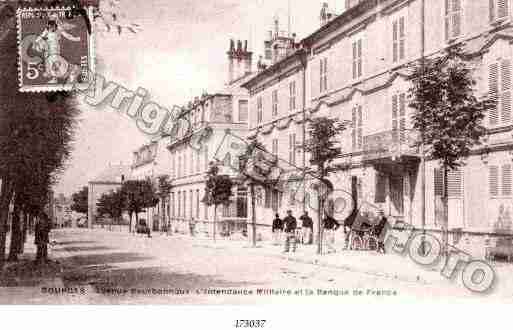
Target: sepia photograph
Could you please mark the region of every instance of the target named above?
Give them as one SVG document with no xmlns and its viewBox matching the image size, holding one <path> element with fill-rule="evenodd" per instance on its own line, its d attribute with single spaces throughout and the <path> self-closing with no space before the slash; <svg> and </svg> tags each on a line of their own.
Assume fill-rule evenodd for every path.
<svg viewBox="0 0 513 330">
<path fill-rule="evenodd" d="M 500 304 L 513 303 L 513 0 L 6 0 L 0 2 L 0 306 L 61 306 L 148 305 L 183 306 L 340 306 L 368 303 L 370 313 L 390 304 L 450 302 Z M 259 318 L 242 318 L 235 312 L 224 328 L 270 328 L 269 320 L 262 314 Z M 296 310 L 294 320 L 303 318 Z"/>
</svg>

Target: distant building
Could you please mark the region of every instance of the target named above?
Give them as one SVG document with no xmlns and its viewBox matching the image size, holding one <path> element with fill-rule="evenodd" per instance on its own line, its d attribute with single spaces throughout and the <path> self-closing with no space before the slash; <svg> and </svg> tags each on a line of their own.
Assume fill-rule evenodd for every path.
<svg viewBox="0 0 513 330">
<path fill-rule="evenodd" d="M 96 220 L 97 205 L 96 204 L 102 195 L 113 191 L 116 189 L 121 187 L 123 181 L 129 177 L 131 168 L 130 166 L 120 165 L 109 165 L 109 167 L 88 182 L 88 227 L 91 229 Z"/>
</svg>

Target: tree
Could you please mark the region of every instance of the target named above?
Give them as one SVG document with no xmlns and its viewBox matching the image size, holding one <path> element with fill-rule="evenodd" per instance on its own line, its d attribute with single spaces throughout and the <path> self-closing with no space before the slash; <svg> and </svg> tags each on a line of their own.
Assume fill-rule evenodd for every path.
<svg viewBox="0 0 513 330">
<path fill-rule="evenodd" d="M 412 117 L 413 121 L 413 127 L 420 132 L 420 138 L 418 144 L 424 147 L 425 152 L 423 156 L 439 160 L 442 168 L 443 178 L 443 194 L 442 198 L 444 206 L 443 218 L 443 239 L 445 248 L 448 242 L 448 205 L 447 182 L 448 171 L 457 169 L 464 164 L 464 159 L 468 157 L 474 146 L 480 144 L 480 138 L 487 132 L 481 124 L 487 110 L 495 106 L 494 98 L 486 97 L 479 99 L 475 96 L 475 87 L 476 83 L 472 76 L 473 69 L 459 46 L 455 46 L 437 57 L 422 60 L 412 66 L 410 95 L 411 99 L 410 105 L 415 111 Z"/>
<path fill-rule="evenodd" d="M 320 182 L 316 184 L 316 189 L 318 193 L 318 214 L 317 253 L 322 254 L 322 226 L 321 221 L 323 216 L 324 202 L 328 192 L 333 190 L 333 186 L 327 178 L 329 172 L 335 170 L 331 163 L 342 154 L 341 148 L 338 146 L 340 142 L 337 138 L 342 131 L 345 130 L 345 124 L 340 122 L 338 119 L 333 119 L 325 117 L 319 117 L 311 120 L 309 124 L 308 131 L 309 138 L 307 140 L 304 147 L 305 151 L 310 153 L 310 163 L 316 167 L 317 178 Z"/>
<path fill-rule="evenodd" d="M 122 216 L 123 208 L 123 197 L 120 189 L 111 192 L 107 194 L 103 194 L 97 203 L 97 211 L 100 216 L 108 215 L 111 219 L 110 224 L 113 222 L 119 223 Z"/>
<path fill-rule="evenodd" d="M 248 145 L 244 154 L 239 157 L 239 170 L 243 177 L 243 179 L 250 189 L 252 216 L 252 241 L 253 247 L 256 247 L 256 210 L 255 206 L 256 202 L 256 197 L 255 186 L 261 186 L 265 188 L 272 186 L 275 183 L 270 176 L 274 169 L 277 169 L 277 157 L 269 153 L 265 148 L 265 146 L 256 139 L 253 139 Z"/>
<path fill-rule="evenodd" d="M 208 172 L 207 170 L 206 179 L 205 196 L 202 202 L 209 206 L 214 206 L 213 238 L 215 242 L 216 238 L 217 207 L 220 205 L 229 205 L 231 196 L 233 195 L 232 188 L 234 184 L 231 178 L 227 175 L 223 175 L 219 174 L 219 168 L 216 163 L 210 161 Z"/>
<path fill-rule="evenodd" d="M 161 218 L 163 223 L 165 223 L 166 218 L 165 220 L 166 207 L 167 203 L 166 202 L 169 197 L 172 187 L 169 177 L 169 175 L 162 175 L 158 177 L 158 181 L 157 196 L 159 197 L 161 204 Z M 166 223 L 167 231 L 168 234 L 172 232 L 172 229 L 170 228 L 171 224 L 170 222 Z"/>
<path fill-rule="evenodd" d="M 88 212 L 88 187 L 84 186 L 81 190 L 77 192 L 72 194 L 72 201 L 71 210 L 76 212 L 78 213 L 87 214 Z"/>
<path fill-rule="evenodd" d="M 138 214 L 146 208 L 153 207 L 158 203 L 156 192 L 151 180 L 148 179 L 144 180 L 128 180 L 124 182 L 121 188 L 121 192 L 124 202 L 124 208 L 129 214 L 129 230 L 131 233 L 132 227 L 132 217 L 135 213 L 136 221 L 136 226 L 139 222 Z"/>
</svg>

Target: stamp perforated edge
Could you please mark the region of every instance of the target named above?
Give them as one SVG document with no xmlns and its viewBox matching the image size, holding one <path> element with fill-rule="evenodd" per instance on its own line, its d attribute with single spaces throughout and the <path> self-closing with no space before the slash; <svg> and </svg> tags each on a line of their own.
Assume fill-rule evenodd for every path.
<svg viewBox="0 0 513 330">
<path fill-rule="evenodd" d="M 21 13 L 33 11 L 61 11 L 72 10 L 72 7 L 68 7 L 34 8 L 18 8 L 16 12 L 17 18 L 17 37 L 18 59 L 17 63 L 18 67 L 18 84 L 20 92 L 46 92 L 69 91 L 73 91 L 78 84 L 59 84 L 31 86 L 23 86 L 22 52 L 21 47 L 22 40 Z M 94 36 L 93 7 L 88 5 L 87 10 L 87 14 L 91 24 L 91 32 L 88 36 L 88 66 L 90 73 L 94 75 L 95 71 L 95 57 Z M 89 85 L 94 77 L 90 77 L 90 82 L 82 84 L 82 86 Z"/>
</svg>

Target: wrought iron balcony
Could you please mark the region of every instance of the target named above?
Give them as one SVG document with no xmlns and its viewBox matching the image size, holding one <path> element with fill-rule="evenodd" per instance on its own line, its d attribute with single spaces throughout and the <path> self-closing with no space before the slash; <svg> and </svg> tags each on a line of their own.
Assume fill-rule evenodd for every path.
<svg viewBox="0 0 513 330">
<path fill-rule="evenodd" d="M 397 131 L 391 130 L 369 135 L 363 137 L 363 161 L 372 161 L 384 159 L 393 159 L 405 156 L 414 157 L 418 157 L 418 147 L 416 146 L 417 136 L 416 131 L 412 130 Z"/>
</svg>

